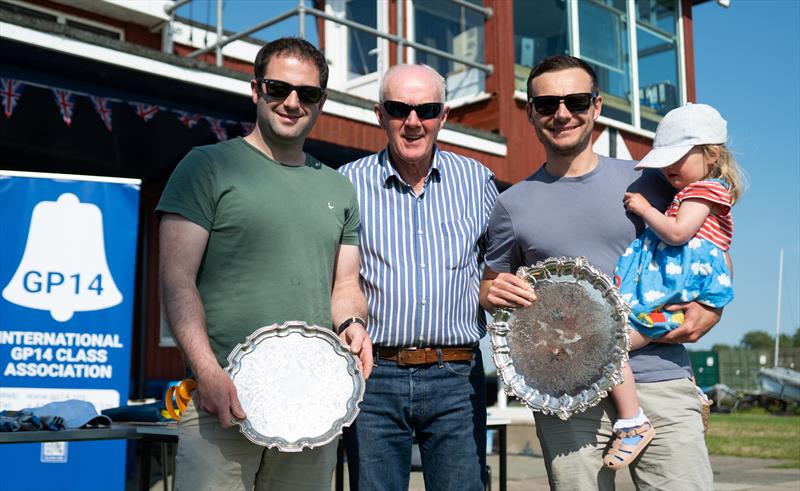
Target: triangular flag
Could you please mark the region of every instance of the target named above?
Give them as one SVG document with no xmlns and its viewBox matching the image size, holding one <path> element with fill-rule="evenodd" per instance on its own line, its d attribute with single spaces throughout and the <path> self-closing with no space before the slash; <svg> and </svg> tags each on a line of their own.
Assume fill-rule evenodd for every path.
<svg viewBox="0 0 800 491">
<path fill-rule="evenodd" d="M 179 116 L 179 120 L 188 128 L 193 128 L 198 122 L 202 117 L 202 116 L 198 114 L 194 114 L 183 111 L 175 111 Z"/>
<path fill-rule="evenodd" d="M 149 121 L 160 111 L 160 106 L 141 103 L 132 103 L 136 109 L 137 115 L 141 117 L 145 122 Z"/>
<path fill-rule="evenodd" d="M 228 139 L 227 131 L 222 125 L 223 121 L 220 119 L 208 117 L 204 117 L 211 127 L 212 131 L 218 139 L 218 140 L 223 141 Z"/>
<path fill-rule="evenodd" d="M 53 91 L 56 102 L 63 119 L 67 126 L 71 126 L 71 120 L 74 107 L 74 94 L 71 92 L 66 90 L 53 88 Z"/>
<path fill-rule="evenodd" d="M 110 100 L 106 98 L 102 97 L 94 96 L 89 96 L 98 114 L 109 132 L 112 131 L 112 111 L 110 105 Z"/>
<path fill-rule="evenodd" d="M 1 96 L 5 115 L 7 119 L 10 118 L 17 103 L 22 94 L 23 84 L 22 82 L 11 79 L 0 78 L 0 98 Z"/>
</svg>

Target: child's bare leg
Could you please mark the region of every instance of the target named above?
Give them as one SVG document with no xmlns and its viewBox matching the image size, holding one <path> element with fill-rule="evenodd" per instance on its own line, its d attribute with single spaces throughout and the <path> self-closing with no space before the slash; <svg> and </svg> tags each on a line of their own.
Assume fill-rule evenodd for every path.
<svg viewBox="0 0 800 491">
<path fill-rule="evenodd" d="M 626 365 L 623 369 L 624 381 L 611 391 L 611 396 L 617 408 L 619 418 L 613 425 L 614 435 L 610 447 L 606 450 L 603 461 L 605 467 L 614 470 L 618 470 L 626 467 L 638 457 L 655 435 L 655 430 L 639 406 L 633 374 L 630 366 Z"/>
<path fill-rule="evenodd" d="M 622 371 L 623 373 L 624 381 L 612 389 L 611 396 L 617 410 L 619 419 L 634 419 L 639 413 L 639 406 L 635 383 L 630 365 L 626 364 Z"/>
</svg>

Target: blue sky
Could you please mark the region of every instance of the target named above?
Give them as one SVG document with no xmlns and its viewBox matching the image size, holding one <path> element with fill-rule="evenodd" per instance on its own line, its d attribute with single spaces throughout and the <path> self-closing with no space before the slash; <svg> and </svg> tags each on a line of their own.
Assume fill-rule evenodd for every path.
<svg viewBox="0 0 800 491">
<path fill-rule="evenodd" d="M 800 324 L 800 88 L 798 84 L 800 77 L 800 0 L 731 0 L 731 7 L 726 9 L 711 1 L 696 6 L 693 11 L 697 101 L 715 106 L 729 122 L 729 146 L 750 178 L 750 187 L 733 210 L 736 230 L 732 250 L 736 299 L 726 308 L 722 321 L 691 349 L 707 349 L 717 342 L 736 346 L 745 333 L 754 329 L 775 333 L 779 251 L 784 248 L 784 265 L 781 319 L 781 332 L 793 334 Z M 257 23 L 251 9 L 256 3 L 243 0 L 226 1 L 225 24 L 228 29 L 243 29 Z M 284 35 L 297 33 L 297 17 L 255 34 L 265 40 Z M 196 1 L 190 16 L 202 22 L 214 23 L 214 6 L 202 1 Z M 297 5 L 296 0 L 270 0 L 270 14 L 285 11 Z M 308 16 L 306 30 L 310 41 L 317 42 L 313 16 Z M 180 15 L 189 17 L 189 6 L 180 9 Z"/>
<path fill-rule="evenodd" d="M 710 348 L 714 343 L 737 344 L 745 333 L 752 330 L 763 330 L 774 334 L 776 327 L 779 251 L 784 248 L 784 260 L 781 332 L 794 333 L 800 323 L 800 89 L 797 84 L 800 79 L 800 3 L 795 0 L 732 0 L 730 8 L 722 8 L 712 1 L 696 6 L 693 12 L 697 101 L 715 106 L 728 121 L 729 146 L 750 178 L 750 187 L 734 208 L 735 232 L 731 253 L 734 266 L 734 282 L 736 298 L 725 310 L 722 321 L 691 349 Z"/>
</svg>

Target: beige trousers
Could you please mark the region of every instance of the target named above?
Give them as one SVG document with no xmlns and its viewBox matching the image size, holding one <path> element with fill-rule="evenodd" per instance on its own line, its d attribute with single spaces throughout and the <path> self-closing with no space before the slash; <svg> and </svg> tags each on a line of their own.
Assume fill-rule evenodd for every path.
<svg viewBox="0 0 800 491">
<path fill-rule="evenodd" d="M 630 465 L 630 471 L 638 490 L 681 491 L 713 491 L 713 475 L 704 438 L 699 398 L 692 382 L 688 378 L 661 382 L 636 384 L 640 403 L 645 413 L 656 428 L 657 434 L 638 460 Z M 614 489 L 614 471 L 602 468 L 602 457 L 612 435 L 612 421 L 617 415 L 610 398 L 606 398 L 600 405 L 563 421 L 555 417 L 535 413 L 537 432 L 543 451 L 551 489 L 559 491 L 572 490 L 586 491 L 595 489 L 606 491 Z"/>
<path fill-rule="evenodd" d="M 176 459 L 175 491 L 182 491 L 253 491 L 330 491 L 336 461 L 337 440 L 324 446 L 295 453 L 284 453 L 253 444 L 239 432 L 238 427 L 226 429 L 221 427 L 216 417 L 204 412 L 198 412 L 192 402 L 188 407 L 179 425 L 179 441 Z"/>
</svg>

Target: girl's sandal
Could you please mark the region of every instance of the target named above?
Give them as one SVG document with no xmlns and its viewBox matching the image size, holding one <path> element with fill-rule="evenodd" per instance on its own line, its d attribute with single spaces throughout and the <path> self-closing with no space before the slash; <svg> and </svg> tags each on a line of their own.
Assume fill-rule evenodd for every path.
<svg viewBox="0 0 800 491">
<path fill-rule="evenodd" d="M 656 433 L 655 429 L 651 423 L 647 422 L 639 426 L 632 428 L 617 430 L 612 441 L 611 447 L 607 451 L 603 461 L 605 467 L 614 470 L 625 468 L 632 462 L 633 462 L 652 440 Z"/>
</svg>

